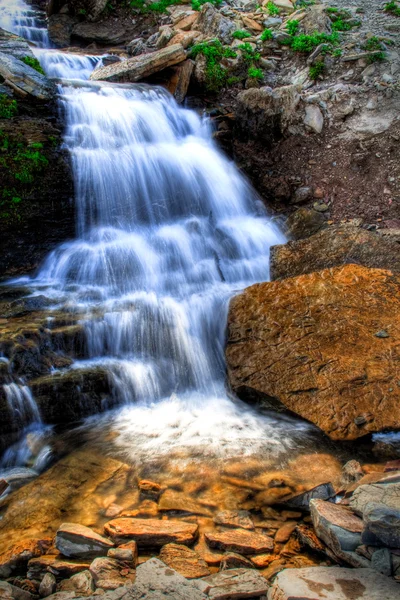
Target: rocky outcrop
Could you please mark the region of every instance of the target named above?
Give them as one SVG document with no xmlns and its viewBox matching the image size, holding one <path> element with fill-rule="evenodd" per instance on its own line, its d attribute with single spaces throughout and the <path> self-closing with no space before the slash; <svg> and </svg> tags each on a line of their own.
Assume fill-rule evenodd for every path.
<svg viewBox="0 0 400 600">
<path fill-rule="evenodd" d="M 393 316 L 399 312 L 399 279 L 388 271 L 348 265 L 280 281 L 252 286 L 231 301 L 228 322 L 228 337 L 226 354 L 230 386 L 242 397 L 257 395 L 268 405 L 287 409 L 316 424 L 333 439 L 353 439 L 374 431 L 400 428 L 399 389 L 397 385 L 400 365 L 397 348 L 400 331 Z"/>
<path fill-rule="evenodd" d="M 123 62 L 114 64 L 97 69 L 91 74 L 91 80 L 96 81 L 127 82 L 135 82 L 147 77 L 170 66 L 183 62 L 186 57 L 186 52 L 180 44 L 176 44 L 167 47 L 153 53 L 136 56 Z"/>
<path fill-rule="evenodd" d="M 0 51 L 0 76 L 6 85 L 12 88 L 17 95 L 24 98 L 28 96 L 37 101 L 48 102 L 54 99 L 55 95 L 55 85 L 43 75 L 31 67 L 12 55 Z"/>
<path fill-rule="evenodd" d="M 70 11 L 74 14 L 78 15 L 84 13 L 86 19 L 90 22 L 95 21 L 99 18 L 106 7 L 108 0 L 68 0 L 67 4 Z"/>
<path fill-rule="evenodd" d="M 16 35 L 5 30 L 0 28 L 0 52 L 13 57 L 17 59 L 21 59 L 27 56 L 33 56 L 31 49 L 26 40 Z"/>
<path fill-rule="evenodd" d="M 354 569 L 335 567 L 310 567 L 312 568 L 286 569 L 278 574 L 268 595 L 268 600 L 314 600 L 322 597 L 326 600 L 349 600 L 349 598 L 371 600 L 396 600 L 398 593 L 398 584 L 385 576 L 378 574 L 375 570 L 362 568 Z"/>
<path fill-rule="evenodd" d="M 129 38 L 129 34 L 121 24 L 110 21 L 103 23 L 94 23 L 82 22 L 75 25 L 72 30 L 71 35 L 72 38 L 77 38 L 81 41 L 98 43 L 101 45 L 116 45 L 128 40 Z"/>
<path fill-rule="evenodd" d="M 272 280 L 296 276 L 346 264 L 356 264 L 364 266 L 390 270 L 394 272 L 400 272 L 400 245 L 396 242 L 384 238 L 366 230 L 350 226 L 332 226 L 306 239 L 272 247 L 270 253 L 270 276 Z"/>
<path fill-rule="evenodd" d="M 195 26 L 196 30 L 206 35 L 210 38 L 216 37 L 225 44 L 230 44 L 233 39 L 232 35 L 236 28 L 235 24 L 230 19 L 225 17 L 210 3 L 206 3 L 202 7 Z"/>
</svg>

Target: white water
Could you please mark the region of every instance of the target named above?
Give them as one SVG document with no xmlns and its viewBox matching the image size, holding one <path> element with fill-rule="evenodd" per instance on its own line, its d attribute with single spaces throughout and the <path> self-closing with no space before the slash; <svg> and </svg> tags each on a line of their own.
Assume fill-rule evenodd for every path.
<svg viewBox="0 0 400 600">
<path fill-rule="evenodd" d="M 54 304 L 85 312 L 84 322 L 90 357 L 72 368 L 101 364 L 109 370 L 116 400 L 128 406 L 112 415 L 112 425 L 121 433 L 117 443 L 133 456 L 139 452 L 162 453 L 178 447 L 201 448 L 205 451 L 239 453 L 291 445 L 295 429 L 308 427 L 262 416 L 225 393 L 224 339 L 229 298 L 244 287 L 268 279 L 269 247 L 285 240 L 266 215 L 264 207 L 233 164 L 220 153 L 212 141 L 210 123 L 193 112 L 179 107 L 164 89 L 141 86 L 86 85 L 60 85 L 60 106 L 66 123 L 65 144 L 71 153 L 75 186 L 77 238 L 60 246 L 49 256 L 31 285 L 54 299 Z M 86 80 L 90 70 L 100 59 L 42 50 L 37 54 L 48 75 Z"/>
<path fill-rule="evenodd" d="M 41 11 L 29 6 L 22 0 L 1 0 L 0 5 L 0 26 L 6 30 L 14 33 L 26 39 L 34 44 L 39 48 L 48 48 L 52 47 L 48 34 L 46 25 L 45 14 Z"/>
</svg>

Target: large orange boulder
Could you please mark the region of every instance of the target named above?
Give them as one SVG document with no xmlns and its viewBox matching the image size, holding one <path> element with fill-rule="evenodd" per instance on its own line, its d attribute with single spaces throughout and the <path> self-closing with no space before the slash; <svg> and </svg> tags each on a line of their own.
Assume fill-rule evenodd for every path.
<svg viewBox="0 0 400 600">
<path fill-rule="evenodd" d="M 231 301 L 228 322 L 227 360 L 229 381 L 233 389 L 242 397 L 258 398 L 273 406 L 283 407 L 317 425 L 333 439 L 351 440 L 372 432 L 400 429 L 400 277 L 386 270 L 368 268 L 355 265 L 346 265 L 288 279 L 255 285 L 247 289 Z"/>
</svg>

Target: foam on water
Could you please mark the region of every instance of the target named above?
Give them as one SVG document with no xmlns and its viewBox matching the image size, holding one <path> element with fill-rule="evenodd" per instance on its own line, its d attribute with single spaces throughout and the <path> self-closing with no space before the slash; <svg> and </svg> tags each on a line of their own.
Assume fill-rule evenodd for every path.
<svg viewBox="0 0 400 600">
<path fill-rule="evenodd" d="M 20 36 L 35 44 L 39 48 L 50 48 L 52 45 L 49 38 L 46 23 L 46 16 L 44 12 L 28 5 L 22 0 L 2 0 L 0 7 L 0 26 L 4 29 Z"/>
</svg>

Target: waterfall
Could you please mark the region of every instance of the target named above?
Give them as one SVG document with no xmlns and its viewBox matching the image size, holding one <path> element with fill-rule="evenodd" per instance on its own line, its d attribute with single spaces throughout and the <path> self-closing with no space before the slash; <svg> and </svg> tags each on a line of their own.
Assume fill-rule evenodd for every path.
<svg viewBox="0 0 400 600">
<path fill-rule="evenodd" d="M 14 383 L 3 385 L 9 411 L 13 414 L 15 419 L 20 421 L 23 428 L 24 428 L 33 423 L 41 424 L 41 419 L 39 410 L 29 388 L 25 385 L 21 385 Z"/>
<path fill-rule="evenodd" d="M 227 394 L 225 384 L 224 339 L 229 299 L 244 287 L 269 278 L 269 247 L 284 242 L 284 237 L 268 217 L 261 201 L 233 163 L 220 152 L 213 141 L 211 121 L 178 105 L 163 88 L 138 84 L 114 85 L 87 82 L 88 73 L 101 63 L 101 57 L 91 57 L 41 50 L 36 54 L 49 75 L 83 80 L 78 86 L 68 82 L 59 84 L 60 107 L 65 123 L 64 143 L 70 152 L 75 183 L 76 239 L 62 244 L 50 254 L 35 278 L 29 281 L 29 285 L 52 298 L 55 306 L 80 310 L 90 356 L 84 361 L 75 361 L 72 369 L 101 365 L 108 370 L 117 401 L 128 406 L 114 416 L 122 442 L 153 452 L 168 452 L 169 448 L 182 446 L 254 451 L 258 445 L 279 444 L 291 434 L 288 423 L 258 414 Z"/>
<path fill-rule="evenodd" d="M 40 48 L 50 48 L 52 45 L 49 38 L 46 23 L 46 16 L 44 12 L 28 5 L 22 0 L 3 0 L 3 6 L 0 5 L 0 26 L 4 29 L 20 36 L 31 42 Z"/>
</svg>

